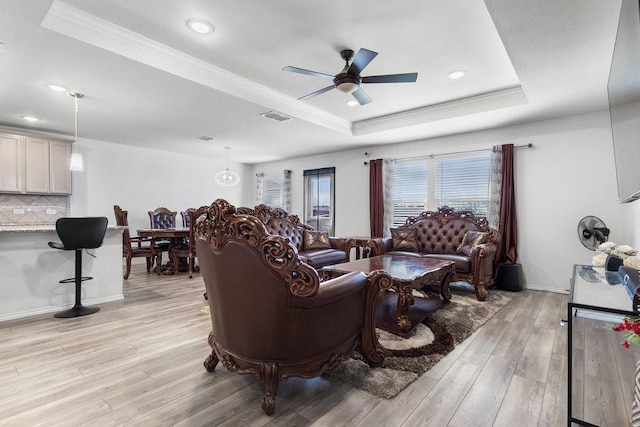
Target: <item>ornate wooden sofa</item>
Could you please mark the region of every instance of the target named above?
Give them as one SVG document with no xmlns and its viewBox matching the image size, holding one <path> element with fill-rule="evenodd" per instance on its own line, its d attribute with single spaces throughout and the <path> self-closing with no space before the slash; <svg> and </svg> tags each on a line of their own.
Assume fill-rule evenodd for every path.
<svg viewBox="0 0 640 427">
<path fill-rule="evenodd" d="M 423 256 L 451 260 L 455 261 L 455 272 L 453 280 L 467 281 L 474 286 L 476 294 L 478 300 L 483 301 L 487 298 L 487 288 L 493 286 L 494 280 L 493 264 L 497 244 L 500 238 L 498 231 L 489 227 L 487 220 L 478 218 L 469 213 L 459 213 L 450 208 L 445 206 L 436 211 L 427 211 L 416 217 L 409 217 L 402 228 L 392 229 L 392 237 L 371 239 L 368 243 L 371 249 L 371 255 L 379 255 L 385 253 L 394 253 L 409 256 Z"/>
<path fill-rule="evenodd" d="M 241 214 L 224 200 L 217 199 L 196 222 L 196 244 L 199 262 L 208 295 L 212 325 L 209 340 L 212 352 L 205 362 L 206 369 L 211 373 L 219 361 L 230 371 L 240 374 L 251 374 L 264 381 L 263 411 L 270 416 L 275 408 L 275 398 L 279 381 L 292 376 L 303 377 L 314 377 L 332 369 L 348 358 L 357 347 L 372 366 L 379 366 L 384 358 L 384 350 L 378 343 L 375 331 L 375 309 L 379 293 L 391 286 L 391 278 L 379 269 L 368 276 L 358 271 L 321 283 L 317 271 L 302 261 L 294 245 L 288 238 L 271 234 L 260 219 L 250 215 Z"/>
<path fill-rule="evenodd" d="M 254 216 L 261 220 L 271 234 L 288 237 L 297 250 L 302 261 L 317 269 L 327 265 L 342 263 L 348 261 L 348 254 L 346 246 L 347 239 L 342 238 L 330 237 L 327 233 L 317 232 L 310 226 L 301 222 L 298 216 L 288 214 L 285 210 L 278 208 L 272 208 L 261 203 L 253 208 L 239 207 L 236 211 L 241 214 Z"/>
</svg>

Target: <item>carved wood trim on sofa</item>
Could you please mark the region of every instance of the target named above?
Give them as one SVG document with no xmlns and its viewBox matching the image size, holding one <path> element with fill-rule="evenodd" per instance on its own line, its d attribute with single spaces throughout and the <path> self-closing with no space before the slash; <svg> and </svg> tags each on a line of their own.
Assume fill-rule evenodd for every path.
<svg viewBox="0 0 640 427">
<path fill-rule="evenodd" d="M 498 231 L 490 227 L 486 218 L 477 218 L 472 213 L 458 212 L 451 208 L 445 206 L 435 211 L 426 211 L 417 216 L 407 218 L 403 227 L 412 227 L 418 229 L 418 239 L 420 243 L 420 255 L 440 257 L 450 255 L 454 255 L 457 248 L 461 243 L 466 231 L 471 230 L 487 233 L 486 242 L 474 246 L 469 256 L 470 262 L 470 271 L 456 271 L 452 280 L 466 281 L 474 286 L 478 300 L 485 300 L 487 295 L 487 289 L 494 285 L 493 259 L 496 251 L 496 246 L 500 239 L 500 235 Z M 393 250 L 393 243 L 391 238 L 375 238 L 368 242 L 372 255 L 379 255 Z"/>
<path fill-rule="evenodd" d="M 261 220 L 256 216 L 238 213 L 235 207 L 218 198 L 196 222 L 197 252 L 210 306 L 212 325 L 209 341 L 212 351 L 203 365 L 212 372 L 220 361 L 231 372 L 254 375 L 264 382 L 263 410 L 269 415 L 275 410 L 275 398 L 279 381 L 291 377 L 314 377 L 332 369 L 350 356 L 354 349 L 358 348 L 371 366 L 380 366 L 385 356 L 384 348 L 379 345 L 375 331 L 375 311 L 379 294 L 390 287 L 392 282 L 388 274 L 379 270 L 367 275 L 357 272 L 321 283 L 317 271 L 301 260 L 294 245 L 285 237 L 270 234 Z"/>
</svg>

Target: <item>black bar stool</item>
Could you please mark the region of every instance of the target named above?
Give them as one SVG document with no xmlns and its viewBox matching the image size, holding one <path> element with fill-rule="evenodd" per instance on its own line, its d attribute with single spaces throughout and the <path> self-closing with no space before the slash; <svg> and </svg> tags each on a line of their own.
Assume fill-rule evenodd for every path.
<svg viewBox="0 0 640 427">
<path fill-rule="evenodd" d="M 95 249 L 102 245 L 106 231 L 108 220 L 106 217 L 79 217 L 77 218 L 67 217 L 56 220 L 56 231 L 62 243 L 50 242 L 48 244 L 51 248 L 63 250 L 75 250 L 75 277 L 62 280 L 58 283 L 75 283 L 75 305 L 70 309 L 56 313 L 53 317 L 62 318 L 76 317 L 91 314 L 99 311 L 99 307 L 86 307 L 81 304 L 81 282 L 93 279 L 93 277 L 82 277 L 82 251 L 86 249 Z"/>
</svg>

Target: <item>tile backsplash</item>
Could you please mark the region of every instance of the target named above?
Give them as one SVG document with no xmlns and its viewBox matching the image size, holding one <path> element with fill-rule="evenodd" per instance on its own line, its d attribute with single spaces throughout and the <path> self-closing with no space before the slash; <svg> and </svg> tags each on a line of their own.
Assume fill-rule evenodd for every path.
<svg viewBox="0 0 640 427">
<path fill-rule="evenodd" d="M 58 218 L 66 216 L 69 209 L 69 196 L 41 195 L 5 194 L 0 194 L 0 225 L 31 225 L 54 224 Z"/>
</svg>

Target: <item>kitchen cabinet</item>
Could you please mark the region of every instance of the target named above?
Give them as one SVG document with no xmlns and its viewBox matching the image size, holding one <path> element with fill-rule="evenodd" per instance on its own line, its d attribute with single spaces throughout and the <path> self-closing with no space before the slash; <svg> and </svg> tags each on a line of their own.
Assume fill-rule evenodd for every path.
<svg viewBox="0 0 640 427">
<path fill-rule="evenodd" d="M 22 137 L 11 135 L 0 135 L 0 192 L 21 192 L 24 187 L 24 165 Z"/>
<path fill-rule="evenodd" d="M 15 135 L 0 134 L 0 192 L 28 194 L 71 194 L 71 175 L 69 168 L 71 153 L 71 143 L 38 137 Z"/>
<path fill-rule="evenodd" d="M 67 142 L 57 141 L 49 141 L 49 193 L 60 194 L 71 194 L 71 174 L 70 172 L 71 144 Z"/>
</svg>

